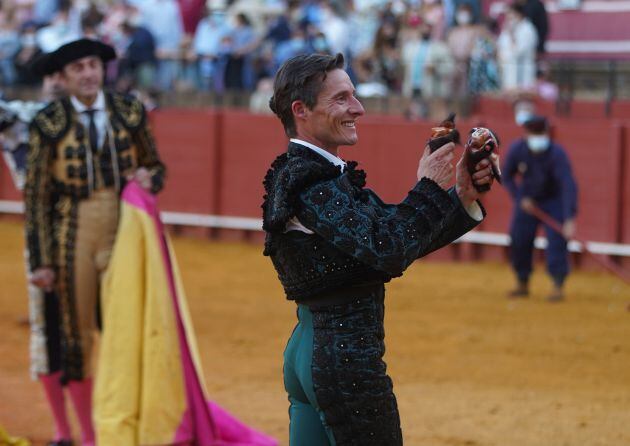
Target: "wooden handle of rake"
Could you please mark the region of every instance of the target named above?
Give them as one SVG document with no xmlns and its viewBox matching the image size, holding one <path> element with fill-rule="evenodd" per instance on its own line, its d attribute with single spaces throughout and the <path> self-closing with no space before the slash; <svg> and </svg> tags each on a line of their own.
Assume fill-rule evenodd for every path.
<svg viewBox="0 0 630 446">
<path fill-rule="evenodd" d="M 584 251 L 588 254 L 597 262 L 606 269 L 615 275 L 626 283 L 630 285 L 630 274 L 606 256 L 596 254 L 588 249 L 587 242 L 574 237 L 574 240 L 578 241 L 582 246 Z M 556 220 L 537 206 L 535 204 L 530 212 L 533 215 L 545 224 L 550 227 L 568 241 L 564 235 L 562 225 Z"/>
</svg>

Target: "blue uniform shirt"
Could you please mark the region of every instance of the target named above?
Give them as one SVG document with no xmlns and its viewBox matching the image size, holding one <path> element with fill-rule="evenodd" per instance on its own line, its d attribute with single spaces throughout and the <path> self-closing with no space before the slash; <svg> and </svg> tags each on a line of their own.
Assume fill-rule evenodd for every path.
<svg viewBox="0 0 630 446">
<path fill-rule="evenodd" d="M 528 197 L 539 203 L 551 201 L 557 201 L 561 203 L 563 221 L 575 217 L 577 210 L 577 186 L 573 176 L 569 160 L 563 148 L 552 141 L 549 148 L 543 152 L 535 153 L 530 150 L 525 139 L 519 139 L 510 146 L 503 169 L 504 184 L 513 198 L 518 201 L 522 198 Z"/>
</svg>

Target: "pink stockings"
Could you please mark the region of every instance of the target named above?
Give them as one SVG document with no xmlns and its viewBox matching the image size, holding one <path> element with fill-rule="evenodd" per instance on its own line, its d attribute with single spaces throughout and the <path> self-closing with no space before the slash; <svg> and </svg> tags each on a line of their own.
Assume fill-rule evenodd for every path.
<svg viewBox="0 0 630 446">
<path fill-rule="evenodd" d="M 71 440 L 71 432 L 66 409 L 64 392 L 60 380 L 61 371 L 48 375 L 40 375 L 39 377 L 45 391 L 46 396 L 52 411 L 55 427 L 55 441 L 66 440 Z M 92 379 L 88 378 L 81 381 L 70 381 L 68 388 L 70 395 L 82 432 L 82 446 L 94 446 L 95 442 L 95 438 L 92 423 Z"/>
<path fill-rule="evenodd" d="M 60 381 L 61 372 L 57 372 L 47 375 L 39 375 L 39 378 L 44 388 L 45 394 L 53 415 L 55 428 L 55 432 L 54 441 L 67 440 L 71 440 L 71 430 L 68 422 L 68 418 L 65 403 L 63 388 Z"/>
<path fill-rule="evenodd" d="M 76 414 L 80 424 L 82 433 L 82 446 L 94 446 L 95 442 L 95 437 L 92 422 L 92 378 L 87 378 L 81 381 L 70 381 L 68 386 L 71 398 L 72 399 Z"/>
</svg>

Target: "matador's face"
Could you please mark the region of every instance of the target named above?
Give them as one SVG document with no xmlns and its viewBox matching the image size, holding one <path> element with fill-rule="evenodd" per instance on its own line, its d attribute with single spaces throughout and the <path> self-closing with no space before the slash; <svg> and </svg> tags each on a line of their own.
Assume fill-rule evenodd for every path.
<svg viewBox="0 0 630 446">
<path fill-rule="evenodd" d="M 68 94 L 76 96 L 79 98 L 86 98 L 95 97 L 103 85 L 104 73 L 103 63 L 99 57 L 95 56 L 87 56 L 70 63 L 63 68 L 62 73 Z"/>
<path fill-rule="evenodd" d="M 312 109 L 305 109 L 305 120 L 301 130 L 310 136 L 310 140 L 316 141 L 319 146 L 326 150 L 336 150 L 338 146 L 353 145 L 358 141 L 356 123 L 359 117 L 363 115 L 365 111 L 359 100 L 355 96 L 354 86 L 346 72 L 340 68 L 328 72 L 322 89 L 317 98 L 316 104 Z"/>
</svg>

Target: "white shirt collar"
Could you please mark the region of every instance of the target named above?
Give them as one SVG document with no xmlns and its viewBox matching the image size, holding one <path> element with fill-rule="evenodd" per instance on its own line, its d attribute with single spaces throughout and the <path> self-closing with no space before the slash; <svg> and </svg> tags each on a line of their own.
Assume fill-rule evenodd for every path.
<svg viewBox="0 0 630 446">
<path fill-rule="evenodd" d="M 334 155 L 329 152 L 303 140 L 295 138 L 291 138 L 290 141 L 304 146 L 314 151 L 319 154 L 332 163 L 336 166 L 340 166 L 344 167 L 346 166 L 346 162 L 340 158 Z"/>
<path fill-rule="evenodd" d="M 74 96 L 70 96 L 70 100 L 77 113 L 82 113 L 88 110 L 92 110 L 105 111 L 105 98 L 104 94 L 102 90 L 100 90 L 97 95 L 95 102 L 89 107 L 84 104 L 80 101 Z"/>
</svg>

